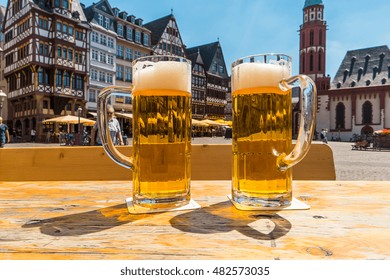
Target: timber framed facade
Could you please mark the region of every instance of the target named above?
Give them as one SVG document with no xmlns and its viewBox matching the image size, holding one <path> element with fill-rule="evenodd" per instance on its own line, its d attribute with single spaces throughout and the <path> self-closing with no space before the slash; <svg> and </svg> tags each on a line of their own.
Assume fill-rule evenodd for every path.
<svg viewBox="0 0 390 280">
<path fill-rule="evenodd" d="M 37 140 L 42 142 L 47 131 L 58 132 L 58 126 L 41 124 L 43 120 L 62 115 L 76 115 L 79 107 L 83 109 L 81 114 L 85 115 L 85 95 L 87 87 L 89 68 L 89 51 L 90 47 L 89 36 L 90 29 L 78 0 L 9 0 L 3 27 L 5 40 L 4 49 L 4 56 L 5 64 L 4 75 L 8 85 L 8 96 L 12 121 L 12 127 L 22 139 L 27 140 L 32 129 L 37 130 Z"/>
</svg>

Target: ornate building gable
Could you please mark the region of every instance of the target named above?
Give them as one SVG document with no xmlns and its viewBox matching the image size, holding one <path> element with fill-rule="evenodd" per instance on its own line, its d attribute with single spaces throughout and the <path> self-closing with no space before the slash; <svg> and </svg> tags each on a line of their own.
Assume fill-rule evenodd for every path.
<svg viewBox="0 0 390 280">
<path fill-rule="evenodd" d="M 102 0 L 97 3 L 93 3 L 91 6 L 84 8 L 84 12 L 86 16 L 88 22 L 92 24 L 93 26 L 95 25 L 100 27 L 103 29 L 115 32 L 114 23 L 115 14 L 108 1 L 106 0 Z"/>
<path fill-rule="evenodd" d="M 152 39 L 151 41 L 154 53 L 155 54 L 165 54 L 176 55 L 185 57 L 185 46 L 182 40 L 178 26 L 175 17 L 171 14 L 161 18 L 148 23 L 143 25 L 152 32 Z"/>
<path fill-rule="evenodd" d="M 206 72 L 210 75 L 210 74 L 218 76 L 225 79 L 229 78 L 228 75 L 226 65 L 223 54 L 221 46 L 219 41 L 207 44 L 190 48 L 187 49 L 187 54 L 191 54 L 195 53 L 199 51 L 204 62 Z"/>
<path fill-rule="evenodd" d="M 387 45 L 355 50 L 351 50 L 347 52 L 333 80 L 331 87 L 333 89 L 356 88 L 360 87 L 385 86 L 390 86 L 390 51 Z"/>
<path fill-rule="evenodd" d="M 191 55 L 199 52 L 204 63 L 204 68 L 206 72 L 206 94 L 205 103 L 206 109 L 205 116 L 212 119 L 219 119 L 225 117 L 225 108 L 227 104 L 227 98 L 229 78 L 221 46 L 219 41 L 187 49 L 187 55 Z"/>
</svg>

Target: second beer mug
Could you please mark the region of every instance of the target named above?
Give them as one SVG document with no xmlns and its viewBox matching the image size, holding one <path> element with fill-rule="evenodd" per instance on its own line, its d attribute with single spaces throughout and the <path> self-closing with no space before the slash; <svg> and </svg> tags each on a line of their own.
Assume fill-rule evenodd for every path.
<svg viewBox="0 0 390 280">
<path fill-rule="evenodd" d="M 232 200 L 239 209 L 257 209 L 289 206 L 292 200 L 292 178 L 291 167 L 300 161 L 308 152 L 311 142 L 314 129 L 316 110 L 316 89 L 314 83 L 309 77 L 302 75 L 291 77 L 291 57 L 280 54 L 253 55 L 237 60 L 232 66 L 232 97 L 233 119 L 233 167 Z M 301 98 L 299 103 L 301 113 L 299 134 L 295 147 L 292 147 L 292 87 L 300 87 Z"/>
<path fill-rule="evenodd" d="M 122 87 L 110 87 L 105 89 L 100 93 L 98 103 L 98 123 L 104 148 L 112 160 L 123 166 L 133 170 L 133 204 L 136 209 L 145 209 L 149 211 L 180 207 L 190 202 L 190 170 L 191 134 L 191 62 L 181 57 L 165 56 L 151 56 L 138 59 L 133 64 L 133 85 L 132 94 L 133 116 L 133 157 L 126 157 L 117 150 L 111 140 L 107 125 L 107 111 L 108 97 L 113 93 L 130 93 L 131 89 Z"/>
</svg>

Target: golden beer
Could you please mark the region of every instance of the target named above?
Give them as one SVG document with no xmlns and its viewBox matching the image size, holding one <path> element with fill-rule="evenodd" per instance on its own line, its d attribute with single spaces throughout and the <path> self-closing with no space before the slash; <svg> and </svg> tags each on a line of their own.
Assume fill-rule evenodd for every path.
<svg viewBox="0 0 390 280">
<path fill-rule="evenodd" d="M 191 108 L 190 103 L 191 97 L 188 92 L 184 92 L 172 90 L 151 90 L 139 92 L 133 91 L 133 106 L 133 128 L 134 170 L 133 176 L 134 190 L 134 202 L 145 207 L 151 208 L 157 203 L 159 208 L 165 206 L 180 205 L 180 203 L 187 203 L 190 198 L 190 163 L 191 141 Z"/>
<path fill-rule="evenodd" d="M 232 186 L 233 196 L 236 202 L 245 204 L 245 200 L 249 198 L 250 204 L 258 205 L 266 205 L 271 204 L 282 205 L 289 204 L 291 200 L 291 169 L 284 171 L 279 170 L 277 163 L 278 153 L 289 153 L 292 145 L 291 91 L 283 92 L 276 88 L 259 88 L 244 89 L 233 92 L 233 179 Z"/>
<path fill-rule="evenodd" d="M 174 208 L 188 204 L 190 200 L 190 186 L 191 168 L 190 164 L 191 144 L 191 62 L 181 57 L 169 56 L 152 56 L 140 58 L 133 62 L 133 89 L 113 86 L 102 90 L 98 98 L 98 123 L 101 134 L 104 149 L 113 161 L 133 171 L 133 194 L 130 212 L 149 213 Z M 109 134 L 106 114 L 108 98 L 113 93 L 121 93 L 132 94 L 133 101 L 132 105 L 133 113 L 132 121 L 133 133 L 133 155 L 129 157 L 124 155 L 116 149 Z"/>
<path fill-rule="evenodd" d="M 281 54 L 265 54 L 245 57 L 233 63 L 232 72 L 232 84 L 233 138 L 232 142 L 233 162 L 232 197 L 237 208 L 244 210 L 285 207 L 291 204 L 292 198 L 292 176 L 291 167 L 303 159 L 309 149 L 314 129 L 316 104 L 316 90 L 314 82 L 308 76 L 300 75 L 291 77 L 291 57 Z M 292 147 L 292 88 L 299 86 L 301 97 L 300 110 L 305 117 L 301 119 L 301 123 L 296 146 Z"/>
</svg>

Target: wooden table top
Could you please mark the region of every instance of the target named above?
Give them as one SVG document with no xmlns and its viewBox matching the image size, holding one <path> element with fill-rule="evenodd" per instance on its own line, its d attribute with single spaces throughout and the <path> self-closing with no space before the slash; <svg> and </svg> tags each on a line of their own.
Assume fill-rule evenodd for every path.
<svg viewBox="0 0 390 280">
<path fill-rule="evenodd" d="M 123 200 L 131 195 L 131 183 L 124 181 L 63 181 L 39 182 L 10 182 L 0 183 L 0 259 L 66 259 L 145 259 L 149 260 L 164 259 L 357 259 L 390 259 L 390 182 L 376 181 L 294 181 L 294 196 L 311 206 L 311 210 L 255 211 L 237 211 L 227 199 L 230 190 L 230 181 L 195 181 L 191 182 L 192 198 L 201 205 L 201 209 L 153 214 L 130 215 Z"/>
</svg>

